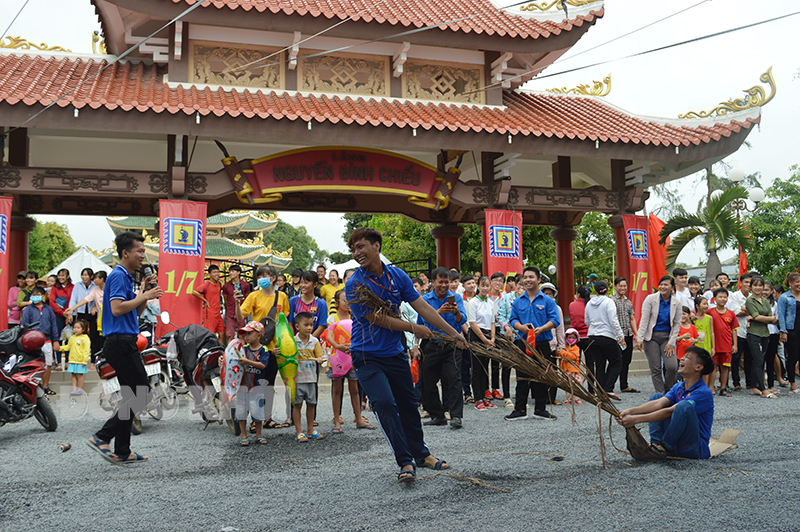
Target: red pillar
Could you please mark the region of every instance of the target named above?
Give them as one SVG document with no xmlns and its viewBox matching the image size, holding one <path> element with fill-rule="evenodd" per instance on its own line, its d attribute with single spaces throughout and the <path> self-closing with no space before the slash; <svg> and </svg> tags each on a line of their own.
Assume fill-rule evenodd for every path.
<svg viewBox="0 0 800 532">
<path fill-rule="evenodd" d="M 28 256 L 29 252 L 28 243 L 28 233 L 35 228 L 37 221 L 24 215 L 13 215 L 10 222 L 9 241 L 9 268 L 7 272 L 3 272 L 6 276 L 8 280 L 8 287 L 16 286 L 16 276 L 19 271 L 28 271 Z M 37 272 L 41 275 L 47 272 Z"/>
<path fill-rule="evenodd" d="M 431 235 L 436 239 L 437 257 L 437 267 L 451 268 L 454 267 L 460 270 L 460 238 L 464 235 L 465 231 L 463 228 L 456 225 L 444 224 L 431 229 Z"/>
<path fill-rule="evenodd" d="M 562 310 L 565 316 L 569 315 L 569 305 L 574 299 L 575 289 L 574 282 L 573 241 L 578 235 L 577 231 L 571 227 L 559 227 L 550 231 L 549 235 L 555 241 L 556 247 L 556 260 L 558 291 L 558 303 Z"/>
<path fill-rule="evenodd" d="M 621 215 L 614 215 L 609 218 L 608 223 L 615 231 L 615 253 L 616 277 L 624 277 L 631 285 L 630 269 L 630 265 L 627 246 L 627 238 L 625 232 L 623 219 Z"/>
</svg>

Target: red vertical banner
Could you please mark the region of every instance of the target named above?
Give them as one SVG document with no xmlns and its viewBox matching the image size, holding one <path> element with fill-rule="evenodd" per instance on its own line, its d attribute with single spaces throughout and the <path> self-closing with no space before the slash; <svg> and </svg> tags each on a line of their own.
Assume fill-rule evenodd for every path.
<svg viewBox="0 0 800 532">
<path fill-rule="evenodd" d="M 644 300 L 652 291 L 653 283 L 658 281 L 651 278 L 652 240 L 649 231 L 649 221 L 647 217 L 630 215 L 622 215 L 630 264 L 629 297 L 633 304 L 635 313 L 637 317 L 641 315 L 641 308 Z"/>
<path fill-rule="evenodd" d="M 8 308 L 7 299 L 9 287 L 9 273 L 10 229 L 10 223 L 12 204 L 12 198 L 8 197 L 0 197 L 0 330 L 4 330 L 8 329 Z"/>
<path fill-rule="evenodd" d="M 522 252 L 522 213 L 505 210 L 494 210 L 486 209 L 485 214 L 485 221 L 484 244 L 486 252 L 485 269 L 485 274 L 490 276 L 495 272 L 502 272 L 505 276 L 519 274 L 523 271 Z"/>
<path fill-rule="evenodd" d="M 160 240 L 158 282 L 164 293 L 160 300 L 161 310 L 170 312 L 171 325 L 167 327 L 160 324 L 159 332 L 162 334 L 176 327 L 180 327 L 190 324 L 202 324 L 202 301 L 192 295 L 194 289 L 204 281 L 205 251 L 205 234 L 207 211 L 207 204 L 202 202 L 159 200 L 159 233 Z"/>
<path fill-rule="evenodd" d="M 660 236 L 660 232 L 666 223 L 653 214 L 649 214 L 649 249 L 651 257 L 651 285 L 656 288 L 659 279 L 669 273 L 666 270 L 666 250 L 671 239 L 667 238 L 664 245 L 659 244 Z"/>
</svg>

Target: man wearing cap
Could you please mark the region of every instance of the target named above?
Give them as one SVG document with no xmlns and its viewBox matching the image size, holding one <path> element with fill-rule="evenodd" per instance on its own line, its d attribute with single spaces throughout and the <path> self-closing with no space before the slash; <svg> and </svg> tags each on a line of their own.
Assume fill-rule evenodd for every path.
<svg viewBox="0 0 800 532">
<path fill-rule="evenodd" d="M 241 267 L 235 263 L 228 270 L 230 280 L 223 285 L 222 292 L 224 298 L 225 310 L 225 345 L 234 338 L 238 329 L 244 326 L 245 320 L 237 320 L 235 308 L 236 308 L 236 298 L 240 296 L 243 300 L 250 294 L 251 290 L 249 283 L 241 279 Z"/>
<path fill-rule="evenodd" d="M 18 306 L 17 301 L 19 294 L 21 288 L 25 286 L 26 271 L 20 271 L 17 276 L 16 284 L 9 289 L 7 302 L 9 312 L 8 317 L 9 329 L 19 325 L 21 313 L 21 308 Z"/>
<path fill-rule="evenodd" d="M 566 338 L 565 333 L 563 312 L 561 308 L 557 306 L 560 323 L 554 330 L 553 339 L 549 342 L 552 353 L 557 353 L 564 349 L 566 345 Z M 540 289 L 545 295 L 556 301 L 558 292 L 555 286 L 551 282 L 546 282 L 541 285 Z M 549 403 L 555 405 L 561 404 L 556 399 L 558 388 L 550 386 L 548 390 Z"/>
</svg>

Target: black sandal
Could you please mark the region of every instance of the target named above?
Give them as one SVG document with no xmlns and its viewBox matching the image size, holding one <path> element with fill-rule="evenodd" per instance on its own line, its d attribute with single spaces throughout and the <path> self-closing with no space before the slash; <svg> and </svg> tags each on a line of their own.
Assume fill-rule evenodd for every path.
<svg viewBox="0 0 800 532">
<path fill-rule="evenodd" d="M 273 429 L 281 427 L 271 419 L 268 419 L 264 424 L 264 428 L 269 429 Z"/>
<path fill-rule="evenodd" d="M 409 470 L 401 469 L 398 474 L 398 483 L 405 483 L 412 482 L 416 480 L 416 469 L 414 468 Z"/>
<path fill-rule="evenodd" d="M 47 395 L 52 396 L 57 395 L 57 393 L 48 387 L 45 387 L 44 389 L 44 393 Z"/>
</svg>

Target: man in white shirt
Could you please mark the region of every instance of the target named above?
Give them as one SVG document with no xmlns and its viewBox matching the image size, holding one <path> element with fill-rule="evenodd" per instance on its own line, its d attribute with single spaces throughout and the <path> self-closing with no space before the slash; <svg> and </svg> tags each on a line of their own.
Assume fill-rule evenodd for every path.
<svg viewBox="0 0 800 532">
<path fill-rule="evenodd" d="M 737 331 L 737 335 L 739 339 L 737 352 L 732 354 L 731 365 L 731 371 L 734 388 L 734 391 L 743 391 L 740 382 L 739 367 L 741 358 L 743 358 L 745 377 L 745 384 L 747 389 L 754 387 L 754 381 L 751 369 L 751 353 L 746 339 L 747 335 L 747 314 L 745 306 L 750 290 L 751 274 L 747 273 L 740 276 L 739 281 L 739 290 L 735 292 L 730 292 L 726 308 L 732 310 L 737 317 L 739 324 Z"/>
<path fill-rule="evenodd" d="M 676 297 L 681 301 L 681 305 L 694 309 L 694 304 L 692 301 L 691 293 L 687 287 L 688 283 L 688 271 L 682 268 L 675 268 L 672 272 L 676 285 Z"/>
</svg>

